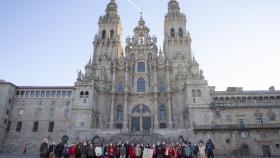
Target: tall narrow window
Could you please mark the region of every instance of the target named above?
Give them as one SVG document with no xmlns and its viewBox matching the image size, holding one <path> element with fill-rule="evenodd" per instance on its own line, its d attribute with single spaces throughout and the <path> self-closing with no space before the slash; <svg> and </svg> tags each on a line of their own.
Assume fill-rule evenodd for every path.
<svg viewBox="0 0 280 158">
<path fill-rule="evenodd" d="M 164 92 L 165 90 L 165 83 L 162 81 L 160 81 L 159 86 L 159 92 Z"/>
<path fill-rule="evenodd" d="M 138 62 L 137 65 L 137 72 L 145 72 L 145 63 L 143 62 Z"/>
<path fill-rule="evenodd" d="M 83 98 L 84 96 L 84 92 L 82 90 L 80 93 L 80 98 Z"/>
<path fill-rule="evenodd" d="M 17 121 L 16 132 L 21 132 L 22 122 L 20 120 L 18 123 Z"/>
<path fill-rule="evenodd" d="M 139 78 L 137 81 L 137 92 L 145 92 L 145 80 L 143 78 Z"/>
<path fill-rule="evenodd" d="M 263 124 L 262 115 L 258 114 L 256 116 L 256 122 L 258 125 Z"/>
<path fill-rule="evenodd" d="M 118 105 L 117 108 L 117 121 L 123 121 L 124 111 L 123 106 L 122 105 Z"/>
<path fill-rule="evenodd" d="M 160 105 L 159 112 L 159 118 L 161 122 L 165 122 L 166 120 L 166 109 L 165 105 L 161 104 L 163 105 Z"/>
<path fill-rule="evenodd" d="M 112 29 L 110 32 L 110 39 L 113 39 L 114 37 L 114 31 Z"/>
<path fill-rule="evenodd" d="M 39 122 L 35 121 L 33 124 L 33 128 L 32 132 L 37 132 L 38 130 Z"/>
<path fill-rule="evenodd" d="M 183 37 L 183 29 L 181 28 L 179 28 L 179 36 L 182 37 Z"/>
<path fill-rule="evenodd" d="M 85 98 L 88 98 L 89 96 L 89 92 L 87 90 L 85 93 Z"/>
<path fill-rule="evenodd" d="M 239 127 L 241 128 L 245 128 L 245 124 L 243 119 L 239 119 Z"/>
<path fill-rule="evenodd" d="M 197 90 L 197 97 L 201 97 L 202 96 L 201 91 L 202 90 Z"/>
<path fill-rule="evenodd" d="M 101 38 L 104 39 L 106 38 L 106 30 L 104 30 L 103 29 Z"/>
<path fill-rule="evenodd" d="M 172 27 L 170 31 L 171 33 L 171 37 L 175 37 L 175 29 L 173 28 Z"/>
<path fill-rule="evenodd" d="M 121 81 L 118 85 L 117 90 L 120 94 L 121 93 L 124 91 L 124 87 L 122 82 Z"/>
<path fill-rule="evenodd" d="M 54 126 L 54 122 L 49 122 L 49 125 L 48 132 L 53 132 Z"/>
<path fill-rule="evenodd" d="M 196 90 L 192 90 L 192 97 L 196 97 Z"/>
</svg>

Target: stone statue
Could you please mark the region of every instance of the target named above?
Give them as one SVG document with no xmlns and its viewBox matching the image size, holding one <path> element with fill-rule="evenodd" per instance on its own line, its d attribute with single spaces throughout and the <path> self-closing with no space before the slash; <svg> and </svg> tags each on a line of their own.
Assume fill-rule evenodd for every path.
<svg viewBox="0 0 280 158">
<path fill-rule="evenodd" d="M 200 79 L 203 80 L 204 80 L 203 70 L 200 70 Z"/>
<path fill-rule="evenodd" d="M 78 73 L 78 77 L 77 80 L 80 81 L 83 79 L 83 75 L 81 69 Z"/>
</svg>

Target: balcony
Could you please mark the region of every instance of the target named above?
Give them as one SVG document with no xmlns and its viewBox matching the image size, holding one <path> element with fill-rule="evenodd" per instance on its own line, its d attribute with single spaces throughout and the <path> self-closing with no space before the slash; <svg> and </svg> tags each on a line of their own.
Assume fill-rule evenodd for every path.
<svg viewBox="0 0 280 158">
<path fill-rule="evenodd" d="M 194 125 L 194 131 L 217 131 L 234 130 L 250 130 L 267 129 L 280 129 L 280 124 L 246 124 L 242 127 L 238 124 L 233 124 L 229 125 Z"/>
</svg>

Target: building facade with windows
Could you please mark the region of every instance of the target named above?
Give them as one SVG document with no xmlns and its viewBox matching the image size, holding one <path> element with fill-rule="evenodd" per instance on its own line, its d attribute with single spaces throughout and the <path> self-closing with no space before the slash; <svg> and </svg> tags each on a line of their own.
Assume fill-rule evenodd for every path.
<svg viewBox="0 0 280 158">
<path fill-rule="evenodd" d="M 164 22 L 164 36 L 163 51 L 157 47 L 157 37 L 150 36 L 150 32 L 142 16 L 134 30 L 134 34 L 126 38 L 126 45 L 122 47 L 122 27 L 120 17 L 117 10 L 117 2 L 111 0 L 107 6 L 105 15 L 100 17 L 98 23 L 99 29 L 95 36 L 93 44 L 94 51 L 93 56 L 86 65 L 84 72 L 80 71 L 73 87 L 35 87 L 17 86 L 11 83 L 3 81 L 0 82 L 0 107 L 1 126 L 0 133 L 1 149 L 5 152 L 22 151 L 25 144 L 30 150 L 38 151 L 39 142 L 45 137 L 58 143 L 62 138 L 68 138 L 72 142 L 87 139 L 98 138 L 100 142 L 123 141 L 145 142 L 154 143 L 158 141 L 173 142 L 189 141 L 194 142 L 211 138 L 216 146 L 215 152 L 219 154 L 254 155 L 280 155 L 279 149 L 280 139 L 280 92 L 271 87 L 268 91 L 245 91 L 239 87 L 230 87 L 225 91 L 216 91 L 214 87 L 209 86 L 198 63 L 193 56 L 191 46 L 191 37 L 187 29 L 187 18 L 180 10 L 179 3 L 175 0 L 169 0 L 168 9 Z"/>
</svg>

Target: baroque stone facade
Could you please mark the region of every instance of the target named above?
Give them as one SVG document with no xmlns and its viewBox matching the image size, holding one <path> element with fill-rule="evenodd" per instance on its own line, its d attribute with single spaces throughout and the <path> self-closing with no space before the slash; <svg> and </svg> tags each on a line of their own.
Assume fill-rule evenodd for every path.
<svg viewBox="0 0 280 158">
<path fill-rule="evenodd" d="M 21 152 L 25 144 L 32 151 L 38 151 L 38 147 L 43 137 L 47 137 L 51 141 L 60 141 L 63 136 L 68 136 L 71 142 L 75 142 L 84 139 L 98 138 L 100 142 L 121 141 L 133 141 L 154 143 L 158 141 L 177 142 L 184 138 L 192 142 L 211 138 L 216 145 L 216 153 L 223 155 L 251 155 L 256 156 L 265 155 L 269 152 L 273 155 L 280 155 L 279 149 L 280 139 L 280 92 L 271 87 L 268 91 L 244 91 L 238 87 L 230 87 L 225 91 L 215 91 L 215 87 L 208 86 L 198 63 L 193 56 L 191 46 L 191 38 L 186 26 L 186 16 L 180 12 L 179 3 L 175 0 L 170 0 L 168 4 L 168 11 L 165 16 L 164 27 L 164 37 L 163 50 L 157 48 L 157 37 L 151 37 L 142 15 L 140 18 L 132 36 L 126 38 L 126 46 L 122 47 L 122 27 L 115 0 L 111 0 L 107 6 L 105 15 L 100 17 L 98 23 L 99 29 L 94 39 L 93 45 L 94 49 L 93 58 L 86 64 L 84 74 L 81 70 L 73 87 L 34 87 L 18 86 L 2 80 L 0 84 L 0 133 L 1 149 L 5 152 Z"/>
</svg>

